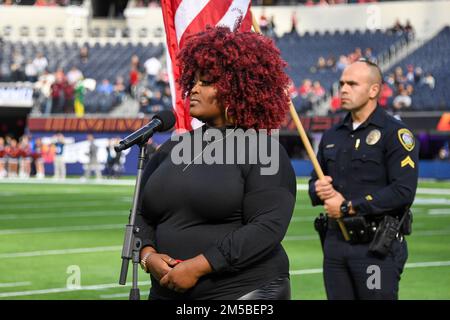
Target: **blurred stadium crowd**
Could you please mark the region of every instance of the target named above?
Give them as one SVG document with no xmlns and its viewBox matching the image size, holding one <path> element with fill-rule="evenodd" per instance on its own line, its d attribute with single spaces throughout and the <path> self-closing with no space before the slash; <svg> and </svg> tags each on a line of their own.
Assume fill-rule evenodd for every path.
<svg viewBox="0 0 450 320">
<path fill-rule="evenodd" d="M 0 82 L 19 82 L 24 81 L 32 83 L 38 111 L 43 114 L 75 113 L 77 104 L 82 104 L 86 113 L 108 113 L 129 98 L 139 101 L 139 112 L 145 114 L 152 113 L 171 108 L 171 96 L 165 64 L 162 45 L 108 44 L 104 46 L 72 43 L 41 43 L 0 41 Z M 391 30 L 380 31 L 320 33 L 299 35 L 294 20 L 291 32 L 277 38 L 274 31 L 275 23 L 263 23 L 268 19 L 263 14 L 260 18 L 264 33 L 273 37 L 289 65 L 288 71 L 293 81 L 290 93 L 297 110 L 301 113 L 314 113 L 314 106 L 322 102 L 326 96 L 332 93 L 332 86 L 337 80 L 343 69 L 350 63 L 363 57 L 376 62 L 379 56 L 389 52 L 392 46 L 401 41 L 411 41 L 414 36 L 414 30 L 411 25 L 403 26 L 396 24 Z M 385 73 L 383 92 L 380 98 L 380 105 L 389 110 L 396 111 L 407 109 L 425 109 L 442 110 L 448 108 L 449 91 L 444 89 L 449 79 L 440 66 L 446 62 L 450 35 L 450 28 L 445 28 L 433 39 L 389 71 Z M 334 113 L 340 110 L 340 102 L 336 94 L 329 102 L 329 112 Z M 89 78 L 95 80 L 93 84 L 82 80 Z M 334 49 L 331 55 L 327 48 L 331 45 Z"/>
</svg>

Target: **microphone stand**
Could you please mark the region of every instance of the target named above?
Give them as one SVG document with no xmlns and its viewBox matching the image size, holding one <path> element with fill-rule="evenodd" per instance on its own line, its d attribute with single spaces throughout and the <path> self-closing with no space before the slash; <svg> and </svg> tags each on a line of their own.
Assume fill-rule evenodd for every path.
<svg viewBox="0 0 450 320">
<path fill-rule="evenodd" d="M 129 298 L 131 300 L 140 300 L 140 292 L 138 286 L 138 269 L 140 262 L 140 250 L 142 246 L 141 239 L 135 236 L 135 233 L 139 231 L 135 225 L 135 221 L 138 204 L 140 193 L 141 182 L 145 158 L 146 156 L 146 145 L 148 138 L 139 144 L 139 149 L 138 166 L 136 182 L 134 191 L 133 202 L 129 222 L 126 226 L 125 235 L 122 252 L 122 263 L 119 284 L 125 285 L 128 271 L 129 261 L 132 260 L 133 269 L 132 276 L 132 287 L 130 291 Z"/>
</svg>

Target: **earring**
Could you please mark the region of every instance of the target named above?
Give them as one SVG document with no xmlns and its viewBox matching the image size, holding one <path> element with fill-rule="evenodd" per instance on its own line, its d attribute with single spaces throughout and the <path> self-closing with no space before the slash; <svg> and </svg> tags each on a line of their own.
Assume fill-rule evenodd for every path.
<svg viewBox="0 0 450 320">
<path fill-rule="evenodd" d="M 225 114 L 224 114 L 226 122 L 227 123 L 233 124 L 236 125 L 236 120 L 232 117 L 228 117 L 228 108 L 230 107 L 226 107 L 225 110 Z"/>
</svg>

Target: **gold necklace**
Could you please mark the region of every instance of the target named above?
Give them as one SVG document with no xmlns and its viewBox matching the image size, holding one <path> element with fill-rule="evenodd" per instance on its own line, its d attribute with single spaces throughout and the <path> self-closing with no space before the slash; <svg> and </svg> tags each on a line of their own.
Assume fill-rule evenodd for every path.
<svg viewBox="0 0 450 320">
<path fill-rule="evenodd" d="M 236 128 L 236 127 L 232 130 L 222 138 L 218 140 L 216 140 L 212 142 L 206 141 L 207 144 L 198 155 L 194 157 L 194 159 L 189 162 L 184 168 L 182 171 L 184 172 L 198 157 L 202 155 L 205 149 L 209 146 L 213 144 L 221 141 L 225 139 L 232 133 L 233 133 Z M 208 134 L 208 128 L 205 133 L 206 134 Z"/>
</svg>

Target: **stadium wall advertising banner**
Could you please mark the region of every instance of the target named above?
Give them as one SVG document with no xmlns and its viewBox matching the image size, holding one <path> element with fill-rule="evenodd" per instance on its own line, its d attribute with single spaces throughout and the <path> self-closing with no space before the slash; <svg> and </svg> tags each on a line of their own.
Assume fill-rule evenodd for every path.
<svg viewBox="0 0 450 320">
<path fill-rule="evenodd" d="M 67 168 L 67 175 L 82 175 L 84 171 L 83 167 L 88 161 L 87 155 L 89 146 L 86 138 L 88 133 L 93 133 L 98 151 L 97 156 L 100 168 L 104 172 L 107 156 L 107 148 L 112 139 L 121 139 L 145 125 L 150 121 L 150 117 L 143 118 L 32 118 L 28 120 L 28 127 L 33 139 L 42 138 L 44 145 L 43 155 L 47 175 L 52 175 L 54 170 L 53 163 L 55 154 L 54 135 L 60 132 L 65 136 L 64 158 Z M 450 131 L 450 113 L 445 113 L 439 115 L 416 117 L 403 116 L 402 120 L 415 131 Z M 302 117 L 302 122 L 306 131 L 319 133 L 328 129 L 340 121 L 341 117 Z M 138 149 L 136 146 L 122 153 L 120 174 L 127 175 L 136 175 L 136 169 L 138 153 Z M 311 170 L 309 161 L 294 161 L 294 165 L 297 175 L 308 175 Z M 282 126 L 281 134 L 297 135 L 296 127 L 289 117 Z M 158 146 L 171 137 L 171 132 L 154 134 L 153 145 Z M 422 172 L 428 177 L 433 177 L 435 169 L 430 163 L 430 168 Z"/>
<path fill-rule="evenodd" d="M 102 133 L 106 132 L 117 133 L 130 133 L 145 125 L 150 121 L 151 117 L 137 118 L 56 118 L 47 117 L 49 118 L 31 118 L 27 121 L 30 132 L 83 132 Z M 450 113 L 442 113 L 439 112 L 425 115 L 415 113 L 411 114 L 402 114 L 401 119 L 414 131 L 418 131 L 422 130 L 429 131 L 450 131 Z M 305 130 L 311 132 L 322 132 L 329 129 L 336 124 L 342 119 L 342 115 L 337 115 L 333 116 L 300 117 L 302 124 Z M 281 127 L 282 134 L 297 134 L 296 127 L 289 114 Z"/>
<path fill-rule="evenodd" d="M 63 132 L 64 136 L 64 147 L 63 158 L 66 165 L 68 175 L 84 175 L 84 167 L 89 161 L 88 153 L 89 151 L 89 143 L 87 140 L 87 133 Z M 49 132 L 51 131 L 44 132 L 31 132 L 32 138 L 41 138 L 44 146 L 42 154 L 45 166 L 45 172 L 48 177 L 54 175 L 54 163 L 56 148 L 54 144 L 56 141 L 55 134 L 61 131 Z M 95 140 L 95 144 L 97 147 L 97 159 L 99 168 L 104 176 L 106 173 L 105 171 L 107 158 L 107 148 L 111 140 L 117 140 L 123 138 L 122 134 L 112 133 L 93 133 Z M 127 150 L 123 151 L 120 160 L 120 166 L 119 175 L 135 175 L 137 171 L 138 147 L 134 146 Z M 156 146 L 161 144 L 165 141 L 170 138 L 170 133 L 158 133 L 153 136 L 153 145 Z"/>
</svg>

